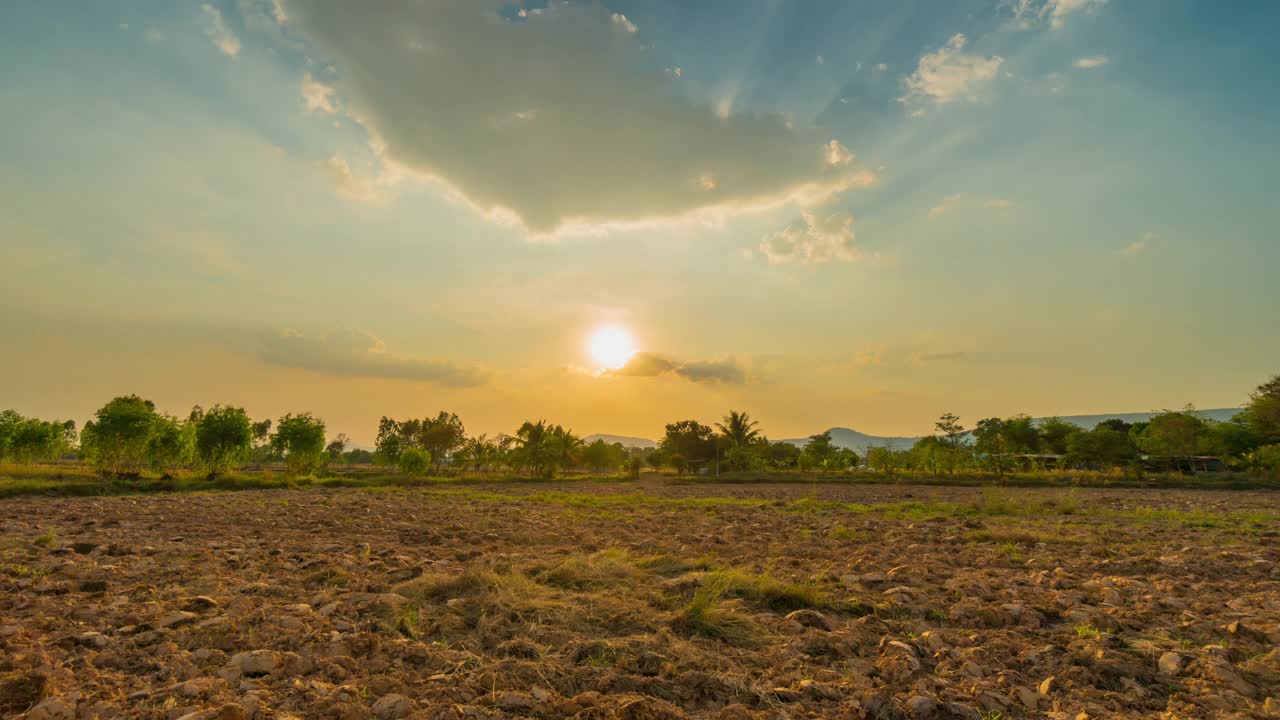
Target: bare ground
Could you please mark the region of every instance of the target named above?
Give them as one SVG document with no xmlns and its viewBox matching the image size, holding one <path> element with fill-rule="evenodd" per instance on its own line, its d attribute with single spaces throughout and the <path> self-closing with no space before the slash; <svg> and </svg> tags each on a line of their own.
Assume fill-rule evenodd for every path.
<svg viewBox="0 0 1280 720">
<path fill-rule="evenodd" d="M 1280 557 L 1277 495 L 1261 492 L 1011 490 L 997 496 L 972 488 L 817 485 L 673 485 L 649 481 L 641 484 L 562 483 L 478 485 L 442 490 L 307 490 L 0 501 L 0 715 L 39 718 L 651 718 L 1280 718 Z"/>
</svg>

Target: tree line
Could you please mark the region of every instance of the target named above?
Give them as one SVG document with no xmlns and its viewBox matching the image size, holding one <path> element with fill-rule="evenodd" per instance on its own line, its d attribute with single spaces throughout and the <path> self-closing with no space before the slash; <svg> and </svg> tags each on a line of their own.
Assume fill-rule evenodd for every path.
<svg viewBox="0 0 1280 720">
<path fill-rule="evenodd" d="M 645 467 L 670 468 L 678 474 L 758 471 L 840 473 L 863 466 L 890 475 L 904 471 L 946 474 L 969 471 L 1003 474 L 1020 470 L 1140 468 L 1158 460 L 1172 470 L 1194 471 L 1203 455 L 1218 458 L 1234 470 L 1280 472 L 1280 374 L 1259 386 L 1239 414 L 1227 422 L 1214 422 L 1189 409 L 1164 412 L 1136 424 L 1112 418 L 1088 430 L 1056 418 L 1036 422 L 1026 415 L 982 419 L 969 429 L 954 414 L 943 414 L 935 424 L 935 434 L 919 439 L 912 448 L 873 447 L 863 456 L 834 444 L 830 432 L 814 435 L 801 445 L 769 440 L 749 413 L 733 410 L 712 427 L 691 419 L 669 423 L 655 449 L 629 448 L 599 439 L 589 443 L 565 427 L 542 420 L 525 422 L 511 434 L 469 436 L 458 414 L 443 411 L 420 419 L 381 418 L 374 450 L 349 449 L 346 435 L 327 438 L 325 421 L 307 412 L 254 421 L 243 408 L 231 406 L 195 407 L 183 419 L 157 411 L 153 402 L 131 394 L 112 399 L 77 433 L 74 421 L 50 421 L 25 417 L 10 409 L 0 413 L 0 461 L 27 464 L 77 457 L 108 477 L 136 477 L 146 469 L 167 475 L 181 470 L 206 472 L 210 477 L 253 464 L 280 463 L 292 475 L 309 474 L 332 464 L 385 466 L 407 474 L 505 471 L 545 479 L 566 471 L 627 472 L 637 475 Z"/>
</svg>

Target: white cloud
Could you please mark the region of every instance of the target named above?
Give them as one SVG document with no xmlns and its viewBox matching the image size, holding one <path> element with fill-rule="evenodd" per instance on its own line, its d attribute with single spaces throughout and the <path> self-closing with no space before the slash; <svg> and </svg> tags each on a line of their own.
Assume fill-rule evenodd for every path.
<svg viewBox="0 0 1280 720">
<path fill-rule="evenodd" d="M 855 157 L 853 153 L 845 146 L 837 140 L 831 139 L 825 147 L 825 160 L 828 165 L 832 167 L 844 167 L 849 165 L 854 161 Z"/>
<path fill-rule="evenodd" d="M 477 209 L 520 224 L 536 234 L 643 225 L 672 220 L 723 216 L 792 204 L 807 207 L 875 180 L 873 172 L 827 164 L 827 140 L 812 129 L 789 129 L 781 116 L 723 113 L 668 90 L 663 73 L 648 68 L 635 33 L 614 31 L 623 23 L 595 3 L 554 3 L 515 22 L 502 19 L 498 0 L 445 0 L 408 4 L 365 4 L 311 0 L 286 0 L 288 23 L 308 40 L 308 54 L 337 64 L 340 106 L 368 130 L 385 166 L 402 175 L 437 180 Z M 536 122 L 514 122 L 514 113 L 537 109 Z M 690 180 L 705 176 L 716 179 L 711 191 Z"/>
<path fill-rule="evenodd" d="M 624 30 L 629 33 L 637 33 L 639 28 L 624 15 L 619 13 L 613 13 L 611 16 L 613 23 Z"/>
<path fill-rule="evenodd" d="M 320 170 L 329 180 L 338 193 L 352 200 L 366 202 L 377 202 L 387 198 L 374 180 L 355 174 L 346 159 L 336 154 L 319 164 Z"/>
<path fill-rule="evenodd" d="M 914 114 L 920 114 L 926 104 L 944 104 L 963 99 L 975 100 L 975 86 L 994 77 L 1003 61 L 1001 56 L 984 57 L 962 52 L 968 41 L 963 34 L 955 34 L 944 47 L 921 57 L 916 70 L 904 80 L 905 94 L 899 100 Z"/>
<path fill-rule="evenodd" d="M 1097 55 L 1093 56 L 1082 57 L 1074 61 L 1073 66 L 1080 69 L 1095 69 L 1103 66 L 1109 63 L 1109 58 L 1105 55 Z"/>
<path fill-rule="evenodd" d="M 1044 0 L 1040 2 L 1033 0 L 1015 0 L 1010 5 L 1016 22 L 1023 28 L 1029 28 L 1040 22 L 1047 22 L 1051 28 L 1056 30 L 1065 27 L 1068 17 L 1079 12 L 1095 12 L 1105 4 L 1108 0 Z"/>
<path fill-rule="evenodd" d="M 1142 238 L 1131 243 L 1117 252 L 1120 255 L 1126 257 L 1132 257 L 1144 252 L 1150 247 L 1150 243 L 1155 237 L 1153 233 L 1148 232 L 1143 235 Z"/>
<path fill-rule="evenodd" d="M 887 63 L 880 63 L 875 66 L 875 70 L 879 72 L 884 72 L 888 70 L 888 66 Z"/>
<path fill-rule="evenodd" d="M 846 212 L 839 212 L 820 217 L 812 212 L 804 212 L 800 221 L 787 226 L 765 237 L 758 247 L 771 264 L 820 264 L 830 262 L 850 262 L 860 258 L 863 253 L 856 247 L 852 215 Z"/>
<path fill-rule="evenodd" d="M 666 69 L 667 73 L 676 78 L 681 78 L 683 74 L 683 69 L 679 66 L 671 66 Z"/>
<path fill-rule="evenodd" d="M 241 49 L 241 44 L 238 38 L 229 30 L 219 9 L 208 3 L 201 6 L 205 24 L 205 32 L 217 48 L 230 57 L 236 57 Z"/>
<path fill-rule="evenodd" d="M 956 208 L 963 196 L 963 192 L 946 196 L 934 207 L 928 211 L 928 219 L 934 219 Z"/>
<path fill-rule="evenodd" d="M 306 72 L 301 85 L 301 94 L 307 111 L 311 112 L 320 111 L 331 114 L 335 112 L 336 108 L 333 101 L 335 89 L 332 87 L 314 79 L 310 72 Z"/>
</svg>

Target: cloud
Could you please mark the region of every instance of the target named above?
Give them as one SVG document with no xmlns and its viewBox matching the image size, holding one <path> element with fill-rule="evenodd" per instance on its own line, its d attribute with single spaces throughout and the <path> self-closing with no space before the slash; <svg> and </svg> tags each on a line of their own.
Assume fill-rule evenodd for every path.
<svg viewBox="0 0 1280 720">
<path fill-rule="evenodd" d="M 307 111 L 312 112 L 319 111 L 331 114 L 337 111 L 333 101 L 335 90 L 332 86 L 323 83 L 314 79 L 309 71 L 304 76 L 301 86 L 301 94 Z"/>
<path fill-rule="evenodd" d="M 612 13 L 611 18 L 612 22 L 617 26 L 629 33 L 637 33 L 639 28 L 624 15 L 619 13 Z"/>
<path fill-rule="evenodd" d="M 825 160 L 827 164 L 832 167 L 845 167 L 851 164 L 855 160 L 855 155 L 845 146 L 837 140 L 832 139 L 825 145 Z"/>
<path fill-rule="evenodd" d="M 380 338 L 360 330 L 335 331 L 321 336 L 308 336 L 294 330 L 286 330 L 264 338 L 259 354 L 264 361 L 277 366 L 318 371 L 339 376 L 400 379 L 429 382 L 452 387 L 470 387 L 482 384 L 486 377 L 477 369 L 455 365 L 451 363 L 426 360 L 389 353 Z"/>
<path fill-rule="evenodd" d="M 1005 210 L 1010 209 L 1015 205 L 1011 200 L 996 198 L 994 199 L 989 199 L 983 203 L 983 208 L 994 209 L 1001 209 Z"/>
<path fill-rule="evenodd" d="M 1073 66 L 1080 69 L 1095 69 L 1103 66 L 1109 63 L 1109 58 L 1105 55 L 1097 55 L 1093 56 L 1081 57 L 1073 62 Z"/>
<path fill-rule="evenodd" d="M 1142 238 L 1130 243 L 1116 253 L 1125 257 L 1132 257 L 1142 253 L 1150 247 L 1150 243 L 1155 237 L 1153 233 L 1148 232 L 1144 234 Z"/>
<path fill-rule="evenodd" d="M 1011 5 L 1015 21 L 1024 29 L 1029 28 L 1040 22 L 1047 22 L 1052 29 L 1056 30 L 1065 27 L 1068 17 L 1079 12 L 1095 12 L 1105 4 L 1108 0 L 1044 0 L 1040 3 L 1033 0 L 1014 0 Z"/>
<path fill-rule="evenodd" d="M 916 70 L 903 81 L 905 93 L 899 100 L 914 115 L 923 114 L 925 104 L 944 104 L 963 99 L 975 100 L 974 90 L 975 86 L 994 77 L 1003 61 L 1001 56 L 984 57 L 962 52 L 968 41 L 963 34 L 955 34 L 944 47 L 921 57 Z"/>
<path fill-rule="evenodd" d="M 741 384 L 746 382 L 746 372 L 735 360 L 681 362 L 655 353 L 637 353 L 625 366 L 608 374 L 635 377 L 651 377 L 673 375 L 696 383 L 714 383 Z"/>
<path fill-rule="evenodd" d="M 241 49 L 241 44 L 238 38 L 229 30 L 219 9 L 207 3 L 201 6 L 203 16 L 205 24 L 205 32 L 217 48 L 230 57 L 236 57 Z"/>
<path fill-rule="evenodd" d="M 928 219 L 934 219 L 954 209 L 963 197 L 963 193 L 959 193 L 946 196 L 941 200 L 939 204 L 929 210 L 928 215 Z"/>
<path fill-rule="evenodd" d="M 386 199 L 385 195 L 374 181 L 369 178 L 357 175 L 351 168 L 348 162 L 340 155 L 335 155 L 319 163 L 320 170 L 329 180 L 338 193 L 352 200 L 366 202 L 376 202 Z"/>
<path fill-rule="evenodd" d="M 334 62 L 338 77 L 335 86 L 344 108 L 367 129 L 386 166 L 441 182 L 479 210 L 519 224 L 538 234 L 733 214 L 793 204 L 811 206 L 847 190 L 874 182 L 874 173 L 827 163 L 828 139 L 813 129 L 789 129 L 784 117 L 754 114 L 718 116 L 717 111 L 674 90 L 675 75 L 650 66 L 636 33 L 597 3 L 553 3 L 540 12 L 505 18 L 499 0 L 436 0 L 414 4 L 354 3 L 337 0 L 287 0 L 288 24 L 308 40 L 308 53 Z"/>
<path fill-rule="evenodd" d="M 830 262 L 851 262 L 863 256 L 856 246 L 852 214 L 841 212 L 820 216 L 812 212 L 804 212 L 801 220 L 766 236 L 761 242 L 759 248 L 771 264 L 797 263 L 802 264 L 820 264 Z"/>
</svg>

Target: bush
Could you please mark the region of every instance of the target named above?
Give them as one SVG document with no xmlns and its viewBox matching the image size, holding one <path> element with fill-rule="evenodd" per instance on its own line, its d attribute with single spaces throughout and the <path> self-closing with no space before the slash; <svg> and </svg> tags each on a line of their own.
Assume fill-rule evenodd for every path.
<svg viewBox="0 0 1280 720">
<path fill-rule="evenodd" d="M 325 456 L 325 425 L 323 421 L 315 418 L 309 413 L 295 415 L 290 414 L 280 418 L 271 442 L 273 450 L 283 457 L 290 475 L 304 474 L 320 466 Z"/>
<path fill-rule="evenodd" d="M 417 448 L 407 448 L 400 452 L 398 460 L 398 466 L 401 471 L 410 475 L 422 475 L 427 471 L 431 463 L 431 456 L 427 451 Z"/>
<path fill-rule="evenodd" d="M 82 450 L 98 471 L 109 476 L 138 476 L 147 463 L 149 445 L 155 430 L 158 417 L 153 403 L 134 395 L 116 397 L 97 411 L 94 420 L 87 423 L 81 437 Z"/>
<path fill-rule="evenodd" d="M 215 406 L 197 419 L 195 438 L 196 449 L 200 459 L 212 476 L 225 471 L 245 458 L 250 453 L 253 434 L 252 423 L 242 408 Z"/>
</svg>

